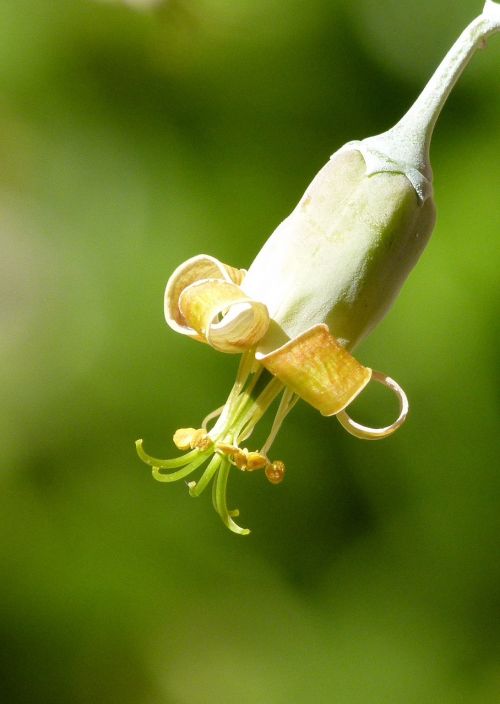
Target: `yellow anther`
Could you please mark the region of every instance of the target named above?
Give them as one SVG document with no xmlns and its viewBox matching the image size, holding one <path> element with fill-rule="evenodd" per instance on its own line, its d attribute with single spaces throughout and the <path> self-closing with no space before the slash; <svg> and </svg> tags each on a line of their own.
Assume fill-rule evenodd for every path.
<svg viewBox="0 0 500 704">
<path fill-rule="evenodd" d="M 249 451 L 245 448 L 244 448 L 234 455 L 234 464 L 240 469 L 246 471 L 252 471 L 266 467 L 269 462 L 268 458 L 260 453 L 253 451 Z"/>
<path fill-rule="evenodd" d="M 265 472 L 266 476 L 270 483 L 274 484 L 278 484 L 284 479 L 285 471 L 285 464 L 281 461 L 275 461 L 266 465 Z"/>
<path fill-rule="evenodd" d="M 227 456 L 234 465 L 240 469 L 244 470 L 247 466 L 247 458 L 248 452 L 247 448 L 241 449 L 237 446 L 226 443 L 217 443 L 216 446 L 217 451 Z"/>
<path fill-rule="evenodd" d="M 197 448 L 198 449 L 205 450 L 209 448 L 213 444 L 213 440 L 210 438 L 206 429 L 201 428 L 196 430 L 192 437 L 190 445 L 193 449 Z"/>
<path fill-rule="evenodd" d="M 248 450 L 245 448 L 239 449 L 237 453 L 233 456 L 234 463 L 236 467 L 242 470 L 247 470 L 247 462 Z"/>
<path fill-rule="evenodd" d="M 209 448 L 213 442 L 205 429 L 181 428 L 176 431 L 173 437 L 173 442 L 179 450 L 186 451 L 193 449 L 199 449 L 204 450 Z"/>
<path fill-rule="evenodd" d="M 175 431 L 173 438 L 173 441 L 177 448 L 182 451 L 186 451 L 192 448 L 191 441 L 193 437 L 197 430 L 193 428 L 182 428 Z"/>
<path fill-rule="evenodd" d="M 232 444 L 218 442 L 216 446 L 217 451 L 229 457 L 233 464 L 242 471 L 252 471 L 265 468 L 266 466 L 270 464 L 268 459 L 264 454 L 254 451 L 250 451 L 246 448 L 240 448 Z"/>
<path fill-rule="evenodd" d="M 249 471 L 265 468 L 269 463 L 268 458 L 264 455 L 260 453 L 256 452 L 249 452 L 247 456 L 247 464 L 246 469 Z"/>
<path fill-rule="evenodd" d="M 230 457 L 240 452 L 240 449 L 236 446 L 226 443 L 222 443 L 218 442 L 216 445 L 216 449 L 223 454 Z"/>
</svg>

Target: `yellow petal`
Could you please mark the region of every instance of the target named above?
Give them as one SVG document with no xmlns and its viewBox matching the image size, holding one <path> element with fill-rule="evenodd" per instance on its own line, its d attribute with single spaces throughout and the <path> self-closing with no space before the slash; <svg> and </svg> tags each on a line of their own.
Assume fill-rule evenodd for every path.
<svg viewBox="0 0 500 704">
<path fill-rule="evenodd" d="M 218 279 L 206 279 L 193 283 L 182 291 L 179 300 L 179 309 L 188 326 L 213 347 L 221 351 L 231 353 L 239 353 L 256 345 L 266 332 L 269 325 L 269 318 L 266 306 L 248 298 L 236 284 Z"/>
<path fill-rule="evenodd" d="M 208 255 L 201 254 L 188 259 L 175 270 L 168 280 L 165 292 L 164 311 L 167 323 L 176 331 L 202 341 L 205 341 L 186 321 L 179 307 L 179 299 L 184 289 L 196 282 L 203 279 L 217 279 L 238 284 L 242 282 L 246 272 L 229 266 Z"/>
<path fill-rule="evenodd" d="M 267 355 L 257 353 L 256 357 L 267 369 L 295 393 L 326 416 L 334 415 L 341 411 L 357 396 L 370 380 L 372 372 L 357 361 L 330 333 L 326 325 L 320 323 Z"/>
</svg>

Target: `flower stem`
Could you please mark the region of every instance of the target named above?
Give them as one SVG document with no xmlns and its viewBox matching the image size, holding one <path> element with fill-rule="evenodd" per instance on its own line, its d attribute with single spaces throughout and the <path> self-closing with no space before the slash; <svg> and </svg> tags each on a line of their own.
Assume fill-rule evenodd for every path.
<svg viewBox="0 0 500 704">
<path fill-rule="evenodd" d="M 430 143 L 436 122 L 445 103 L 462 72 L 478 49 L 484 47 L 486 38 L 496 32 L 500 31 L 500 4 L 488 0 L 482 13 L 468 25 L 452 46 L 412 106 L 396 125 L 382 134 L 363 140 L 364 146 L 382 154 L 392 162 L 419 171 L 427 180 L 432 181 L 432 172 L 429 156 Z"/>
</svg>

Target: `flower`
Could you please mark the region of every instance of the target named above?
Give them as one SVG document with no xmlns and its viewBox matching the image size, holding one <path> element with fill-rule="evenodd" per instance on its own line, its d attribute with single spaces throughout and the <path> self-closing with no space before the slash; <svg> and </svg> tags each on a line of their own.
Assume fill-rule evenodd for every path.
<svg viewBox="0 0 500 704">
<path fill-rule="evenodd" d="M 374 440 L 389 436 L 405 422 L 409 407 L 405 393 L 393 379 L 360 363 L 351 353 L 387 312 L 430 237 L 435 221 L 429 148 L 435 122 L 455 82 L 478 47 L 483 45 L 487 36 L 500 30 L 500 3 L 487 1 L 482 14 L 463 31 L 409 111 L 394 127 L 381 135 L 349 143 L 336 152 L 313 180 L 295 209 L 270 237 L 246 273 L 205 254 L 193 257 L 174 270 L 165 291 L 165 316 L 168 324 L 176 331 L 226 353 L 242 353 L 237 377 L 225 405 L 207 416 L 200 427 L 176 430 L 173 443 L 186 454 L 174 459 L 160 460 L 145 453 L 140 439 L 135 445 L 142 460 L 153 467 L 153 477 L 166 483 L 189 477 L 200 465 L 207 464 L 198 481 L 188 481 L 189 493 L 198 497 L 213 479 L 213 505 L 227 527 L 240 535 L 250 532 L 233 521 L 239 512 L 227 509 L 226 488 L 231 467 L 247 472 L 262 470 L 272 484 L 281 482 L 286 471 L 283 462 L 269 460 L 269 450 L 284 419 L 300 397 L 326 416 L 336 416 L 346 430 L 357 437 Z M 399 416 L 390 426 L 376 429 L 366 427 L 353 420 L 345 410 L 373 379 L 389 388 L 399 400 Z M 256 425 L 279 395 L 280 401 L 266 441 L 257 451 L 244 447 Z"/>
</svg>

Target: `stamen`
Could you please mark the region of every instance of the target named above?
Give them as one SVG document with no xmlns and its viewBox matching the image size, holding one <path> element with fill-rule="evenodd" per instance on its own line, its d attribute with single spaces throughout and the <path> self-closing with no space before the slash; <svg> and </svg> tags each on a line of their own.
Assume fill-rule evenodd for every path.
<svg viewBox="0 0 500 704">
<path fill-rule="evenodd" d="M 191 441 L 191 447 L 200 449 L 201 450 L 205 450 L 211 448 L 213 444 L 213 440 L 209 436 L 206 429 L 201 428 L 196 430 Z"/>
<path fill-rule="evenodd" d="M 268 458 L 262 453 L 256 452 L 248 452 L 246 456 L 246 471 L 252 471 L 265 468 L 269 462 Z"/>
<path fill-rule="evenodd" d="M 236 379 L 231 391 L 220 415 L 216 423 L 210 432 L 212 437 L 216 438 L 218 434 L 224 431 L 230 418 L 234 415 L 235 409 L 241 402 L 241 393 L 248 379 L 254 368 L 255 362 L 253 351 L 250 351 L 242 355 L 239 366 Z M 258 377 L 261 370 L 258 370 L 254 377 Z"/>
<path fill-rule="evenodd" d="M 251 403 L 236 425 L 236 434 L 239 440 L 243 441 L 251 435 L 255 426 L 265 413 L 271 404 L 282 389 L 283 385 L 277 378 L 273 377 L 267 384 L 264 389 L 256 399 L 250 399 Z"/>
<path fill-rule="evenodd" d="M 339 412 L 336 416 L 341 425 L 351 434 L 361 439 L 374 440 L 385 438 L 394 433 L 405 421 L 409 411 L 409 404 L 408 399 L 404 391 L 393 379 L 378 371 L 373 371 L 371 379 L 376 381 L 389 388 L 397 396 L 399 403 L 399 416 L 391 425 L 381 428 L 375 429 L 362 425 L 351 419 L 345 410 Z"/>
<path fill-rule="evenodd" d="M 274 420 L 268 437 L 261 449 L 261 454 L 267 455 L 285 418 L 295 405 L 299 399 L 299 396 L 293 393 L 290 389 L 286 388 L 283 394 Z"/>
<path fill-rule="evenodd" d="M 208 423 L 212 420 L 220 416 L 225 407 L 225 404 L 207 415 L 203 420 L 201 426 L 203 429 L 207 430 Z"/>
<path fill-rule="evenodd" d="M 249 534 L 249 530 L 240 526 L 233 520 L 238 514 L 238 510 L 228 510 L 226 495 L 228 477 L 232 466 L 247 472 L 263 469 L 269 481 L 275 484 L 283 480 L 284 468 L 283 462 L 270 462 L 266 452 L 251 451 L 240 446 L 243 440 L 250 436 L 256 424 L 283 389 L 283 384 L 255 361 L 253 351 L 242 356 L 236 380 L 225 405 L 206 416 L 201 428 L 182 428 L 177 430 L 173 438 L 177 447 L 188 452 L 180 457 L 169 459 L 159 459 L 148 455 L 143 449 L 141 440 L 136 442 L 137 452 L 142 460 L 152 466 L 153 477 L 160 482 L 173 482 L 185 478 L 207 461 L 207 465 L 198 481 L 187 481 L 190 496 L 198 497 L 212 481 L 212 498 L 215 509 L 224 523 L 232 531 L 242 535 Z M 269 447 L 286 415 L 298 399 L 292 392 L 284 392 L 266 444 Z M 208 425 L 214 418 L 218 419 L 209 431 Z"/>
<path fill-rule="evenodd" d="M 228 457 L 229 461 L 239 469 L 245 471 L 252 471 L 265 468 L 269 463 L 269 459 L 262 452 L 250 451 L 246 448 L 239 448 L 238 446 L 226 443 L 216 443 L 216 450 L 220 453 Z"/>
<path fill-rule="evenodd" d="M 216 450 L 224 455 L 228 457 L 232 457 L 240 452 L 240 448 L 238 446 L 226 443 L 216 443 Z"/>
<path fill-rule="evenodd" d="M 236 453 L 233 457 L 233 460 L 236 467 L 241 470 L 245 470 L 247 466 L 247 461 L 248 451 L 245 447 Z"/>
<path fill-rule="evenodd" d="M 182 451 L 186 451 L 193 448 L 191 441 L 193 437 L 197 430 L 193 428 L 182 428 L 177 430 L 176 430 L 173 436 L 173 441 L 175 445 L 178 449 Z"/>
<path fill-rule="evenodd" d="M 260 453 L 254 451 L 250 451 L 246 448 L 239 450 L 233 455 L 233 460 L 236 467 L 244 471 L 253 471 L 259 469 L 265 468 L 269 462 L 268 458 Z"/>
<path fill-rule="evenodd" d="M 266 466 L 265 472 L 266 476 L 270 483 L 275 484 L 281 483 L 283 481 L 286 469 L 285 464 L 281 461 L 274 461 Z"/>
</svg>

